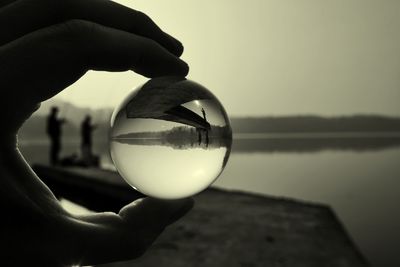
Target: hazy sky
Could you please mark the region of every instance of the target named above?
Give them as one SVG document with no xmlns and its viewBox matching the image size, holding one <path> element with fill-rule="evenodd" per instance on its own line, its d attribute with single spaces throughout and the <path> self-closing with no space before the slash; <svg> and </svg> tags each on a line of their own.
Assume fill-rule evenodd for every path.
<svg viewBox="0 0 400 267">
<path fill-rule="evenodd" d="M 217 95 L 229 114 L 245 116 L 300 114 L 344 115 L 358 113 L 375 113 L 400 116 L 400 1 L 396 0 L 245 0 L 139 0 L 135 1 L 121 0 L 119 2 L 148 14 L 165 30 L 179 38 L 184 43 L 185 51 L 183 57 L 192 68 L 188 77 L 207 87 Z M 116 105 L 128 92 L 146 79 L 130 72 L 120 73 L 91 72 L 59 96 L 81 106 L 99 107 Z"/>
</svg>

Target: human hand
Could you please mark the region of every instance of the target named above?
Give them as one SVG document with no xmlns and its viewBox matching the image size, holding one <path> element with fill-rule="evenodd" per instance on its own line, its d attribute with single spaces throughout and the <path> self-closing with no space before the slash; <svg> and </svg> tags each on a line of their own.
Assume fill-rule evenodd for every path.
<svg viewBox="0 0 400 267">
<path fill-rule="evenodd" d="M 183 50 L 182 45 L 175 39 L 162 31 L 144 14 L 107 0 L 65 0 L 61 1 L 47 0 L 0 0 L 0 109 L 3 120 L 0 145 L 0 207 L 4 213 L 1 220 L 0 240 L 2 264 L 6 266 L 63 266 L 75 264 L 94 264 L 134 258 L 140 256 L 162 231 L 168 225 L 183 216 L 193 204 L 192 200 L 163 201 L 147 198 L 135 202 L 121 209 L 120 214 L 106 213 L 77 217 L 64 210 L 52 193 L 41 181 L 25 161 L 18 150 L 16 136 L 18 130 L 23 123 L 38 107 L 41 102 L 53 96 L 77 80 L 89 70 L 119 71 L 132 70 L 147 77 L 170 75 L 186 76 L 188 69 L 187 64 L 178 58 Z"/>
</svg>

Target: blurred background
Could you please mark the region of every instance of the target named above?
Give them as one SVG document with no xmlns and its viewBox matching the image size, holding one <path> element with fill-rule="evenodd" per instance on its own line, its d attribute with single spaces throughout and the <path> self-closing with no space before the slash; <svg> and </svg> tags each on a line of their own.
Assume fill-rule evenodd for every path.
<svg viewBox="0 0 400 267">
<path fill-rule="evenodd" d="M 185 47 L 183 59 L 189 63 L 191 69 L 188 77 L 208 87 L 224 105 L 231 119 L 234 135 L 233 149 L 227 168 L 214 186 L 326 204 L 331 206 L 358 248 L 373 266 L 399 266 L 398 248 L 400 244 L 400 215 L 396 203 L 400 203 L 400 52 L 400 1 L 344 0 L 335 1 L 303 0 L 299 1 L 285 0 L 225 0 L 211 1 L 179 0 L 157 1 L 153 0 L 125 1 L 116 1 L 147 13 L 162 29 L 181 40 Z M 79 151 L 79 128 L 85 116 L 89 115 L 98 127 L 94 132 L 94 153 L 100 156 L 100 167 L 113 170 L 113 165 L 109 156 L 107 136 L 111 112 L 127 94 L 147 80 L 132 72 L 114 73 L 90 71 L 80 80 L 42 106 L 25 124 L 19 134 L 20 148 L 28 162 L 48 164 L 49 141 L 46 134 L 46 118 L 54 105 L 59 108 L 59 117 L 68 119 L 68 123 L 63 126 L 63 157 Z"/>
</svg>

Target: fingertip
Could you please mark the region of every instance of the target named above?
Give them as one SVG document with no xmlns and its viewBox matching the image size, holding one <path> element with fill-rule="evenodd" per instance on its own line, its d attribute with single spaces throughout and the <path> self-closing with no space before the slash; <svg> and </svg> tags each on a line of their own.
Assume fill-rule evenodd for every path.
<svg viewBox="0 0 400 267">
<path fill-rule="evenodd" d="M 145 198 L 142 203 L 145 204 L 148 212 L 152 213 L 154 217 L 158 218 L 158 223 L 162 223 L 164 226 L 168 226 L 178 220 L 190 211 L 194 205 L 194 202 L 192 198 L 177 199 L 171 200 L 160 199 L 150 198 Z"/>
<path fill-rule="evenodd" d="M 169 40 L 170 46 L 169 44 L 168 50 L 175 55 L 179 57 L 183 54 L 184 48 L 183 44 L 178 40 L 172 36 L 166 33 L 165 34 Z"/>
<path fill-rule="evenodd" d="M 179 73 L 180 71 L 179 75 L 184 77 L 188 75 L 189 71 L 189 69 L 190 69 L 188 64 L 184 61 L 180 59 L 179 60 Z"/>
<path fill-rule="evenodd" d="M 185 212 L 189 210 L 193 207 L 194 203 L 194 202 L 192 198 L 172 199 L 160 199 L 148 197 L 143 200 L 147 201 L 149 205 L 156 207 L 157 207 L 161 210 L 166 211 L 171 214 L 174 213 L 181 213 Z"/>
<path fill-rule="evenodd" d="M 178 56 L 178 57 L 182 55 L 184 51 L 184 47 L 182 43 L 180 41 L 176 40 L 175 39 L 176 45 L 175 53 L 174 54 Z"/>
<path fill-rule="evenodd" d="M 191 209 L 194 205 L 194 200 L 191 198 L 186 198 L 182 199 L 174 200 L 171 201 L 175 207 L 173 208 L 176 210 L 175 213 L 185 213 Z"/>
<path fill-rule="evenodd" d="M 194 199 L 190 197 L 191 198 L 186 198 L 185 201 L 185 207 L 188 211 L 189 210 L 193 208 L 195 203 Z"/>
<path fill-rule="evenodd" d="M 149 197 L 138 199 L 122 208 L 118 214 L 123 218 L 131 217 L 133 215 L 138 215 L 138 213 L 148 214 L 146 215 L 152 214 L 152 217 L 159 217 L 163 218 L 168 217 L 182 216 L 190 210 L 194 205 L 194 199 L 190 198 L 171 200 L 158 199 Z"/>
<path fill-rule="evenodd" d="M 167 60 L 159 62 L 158 64 L 151 64 L 145 65 L 140 68 L 133 69 L 133 71 L 142 75 L 149 78 L 153 78 L 165 76 L 173 76 L 186 77 L 189 72 L 189 68 L 188 64 L 184 61 L 180 59 L 173 56 L 173 58 L 169 57 Z"/>
<path fill-rule="evenodd" d="M 193 208 L 194 204 L 194 200 L 191 198 L 185 198 L 187 199 L 174 200 L 176 201 L 174 205 L 175 205 L 174 209 L 169 218 L 166 222 L 166 225 L 169 225 L 173 223 L 181 218 L 185 215 Z"/>
</svg>

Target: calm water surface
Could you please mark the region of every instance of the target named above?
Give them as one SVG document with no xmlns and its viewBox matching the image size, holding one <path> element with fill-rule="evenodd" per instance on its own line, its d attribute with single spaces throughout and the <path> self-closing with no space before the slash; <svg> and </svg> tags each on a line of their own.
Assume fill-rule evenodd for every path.
<svg viewBox="0 0 400 267">
<path fill-rule="evenodd" d="M 397 206 L 400 201 L 400 148 L 398 141 L 388 140 L 378 140 L 379 145 L 366 147 L 352 146 L 345 143 L 318 141 L 307 148 L 287 149 L 300 142 L 290 140 L 275 146 L 281 141 L 258 139 L 244 145 L 237 140 L 234 144 L 234 148 L 227 166 L 220 178 L 214 184 L 215 186 L 276 196 L 293 198 L 330 205 L 336 213 L 359 248 L 373 266 L 400 266 L 398 251 L 400 244 L 400 213 Z M 43 143 L 22 143 L 21 148 L 28 161 L 47 161 L 47 145 Z M 97 153 L 103 154 L 103 163 L 109 166 L 110 162 L 107 155 L 106 146 L 97 146 Z M 78 148 L 77 144 L 71 143 L 64 146 L 66 154 L 71 153 Z M 331 143 L 332 145 L 323 146 L 319 143 Z"/>
<path fill-rule="evenodd" d="M 361 251 L 374 266 L 400 266 L 400 260 L 398 256 L 398 249 L 400 245 L 400 214 L 397 206 L 400 201 L 400 148 L 374 152 L 330 151 L 325 151 L 314 153 L 233 153 L 226 169 L 215 185 L 226 188 L 237 189 L 271 195 L 287 197 L 328 204 L 332 207 Z"/>
</svg>

